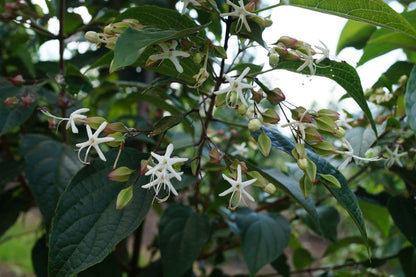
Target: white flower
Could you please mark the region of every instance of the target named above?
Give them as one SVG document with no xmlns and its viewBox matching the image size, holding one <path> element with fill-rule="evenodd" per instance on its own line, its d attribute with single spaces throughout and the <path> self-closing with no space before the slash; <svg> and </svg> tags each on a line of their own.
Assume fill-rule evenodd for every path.
<svg viewBox="0 0 416 277">
<path fill-rule="evenodd" d="M 314 75 L 316 71 L 316 65 L 314 64 L 313 55 L 312 56 L 310 47 L 307 46 L 309 45 L 305 45 L 305 47 L 307 54 L 304 53 L 298 50 L 296 50 L 296 52 L 304 61 L 304 63 L 298 68 L 295 70 L 298 72 L 302 71 L 304 68 L 309 67 L 311 75 Z"/>
<path fill-rule="evenodd" d="M 322 47 L 318 46 L 315 45 L 315 47 L 321 51 L 323 51 L 320 54 L 324 55 L 316 61 L 316 64 L 318 64 L 326 58 L 329 58 L 329 49 L 321 40 L 320 42 L 322 45 Z"/>
<path fill-rule="evenodd" d="M 174 65 L 176 69 L 179 73 L 183 73 L 183 69 L 180 63 L 178 57 L 188 57 L 191 55 L 188 53 L 183 51 L 175 50 L 178 44 L 177 40 L 173 40 L 173 41 L 169 43 L 165 42 L 157 44 L 162 48 L 163 53 L 156 54 L 152 55 L 148 58 L 151 63 L 156 61 L 159 60 L 169 59 Z"/>
<path fill-rule="evenodd" d="M 246 146 L 246 142 L 244 142 L 239 145 L 233 145 L 233 146 L 235 149 L 235 151 L 230 154 L 232 155 L 239 155 L 243 157 L 247 157 L 247 154 L 248 150 Z"/>
<path fill-rule="evenodd" d="M 235 101 L 232 101 L 235 103 L 232 103 L 231 107 L 233 107 L 238 104 L 238 101 L 241 100 L 241 101 L 244 106 L 247 106 L 247 102 L 244 98 L 243 90 L 247 89 L 254 88 L 254 86 L 242 82 L 242 80 L 249 71 L 251 69 L 249 67 L 245 68 L 241 75 L 236 79 L 235 80 L 226 75 L 225 76 L 225 77 L 229 83 L 227 88 L 222 89 L 214 92 L 215 95 L 226 93 L 226 101 L 228 106 L 231 95 L 231 92 L 236 92 L 236 97 Z"/>
<path fill-rule="evenodd" d="M 63 121 L 68 121 L 66 125 L 66 129 L 69 129 L 70 126 L 73 133 L 78 133 L 78 130 L 76 126 L 75 122 L 82 122 L 83 119 L 87 118 L 86 116 L 81 114 L 82 113 L 88 112 L 90 110 L 87 108 L 82 108 L 78 109 L 70 114 L 69 118 L 63 118 L 52 115 L 47 109 L 43 108 L 39 110 L 44 114 L 55 119 L 59 120 L 59 124 L 58 125 Z"/>
<path fill-rule="evenodd" d="M 338 170 L 342 170 L 343 169 L 354 159 L 366 161 L 378 161 L 382 159 L 377 157 L 367 158 L 360 157 L 356 155 L 354 155 L 354 151 L 350 143 L 344 137 L 342 140 L 342 145 L 348 150 L 346 151 L 337 151 L 338 154 L 346 155 L 348 157 L 338 166 Z"/>
<path fill-rule="evenodd" d="M 307 115 L 310 110 L 305 110 L 298 121 L 292 121 L 285 124 L 281 125 L 282 128 L 291 126 L 289 127 L 294 128 L 299 135 L 300 132 L 302 140 L 305 140 L 306 136 L 305 130 L 307 127 L 311 127 L 315 128 L 316 127 L 314 124 L 306 122 L 303 122 L 304 117 Z"/>
<path fill-rule="evenodd" d="M 238 165 L 237 170 L 237 179 L 235 180 L 230 178 L 224 174 L 222 174 L 223 178 L 231 184 L 231 187 L 218 195 L 222 197 L 226 195 L 232 193 L 231 198 L 230 196 L 229 207 L 230 209 L 234 209 L 240 206 L 240 205 L 241 200 L 245 206 L 246 204 L 244 197 L 246 197 L 253 202 L 255 201 L 253 197 L 246 191 L 243 189 L 257 181 L 256 177 L 255 179 L 248 180 L 244 182 L 242 180 L 241 171 L 241 167 L 242 166 Z M 233 206 L 233 202 L 237 199 L 236 203 L 237 202 L 235 206 Z"/>
<path fill-rule="evenodd" d="M 408 153 L 406 152 L 398 153 L 399 149 L 399 145 L 397 143 L 393 152 L 390 148 L 386 146 L 386 150 L 390 155 L 390 157 L 386 160 L 385 165 L 388 169 L 389 168 L 395 163 L 400 167 L 403 167 L 402 162 L 401 164 L 400 158 L 407 155 Z"/>
<path fill-rule="evenodd" d="M 99 146 L 100 143 L 104 143 L 109 142 L 114 140 L 114 138 L 112 137 L 106 137 L 100 138 L 98 137 L 100 133 L 104 130 L 107 124 L 108 123 L 104 121 L 93 134 L 90 126 L 86 125 L 87 134 L 89 139 L 85 142 L 76 144 L 77 145 L 75 146 L 80 148 L 78 154 L 78 156 L 79 160 L 85 164 L 89 164 L 87 162 L 88 155 L 91 148 L 92 147 L 94 147 L 101 160 L 106 161 L 106 159 Z M 88 147 L 85 154 L 84 160 L 83 161 L 80 157 L 81 150 L 85 148 Z"/>
<path fill-rule="evenodd" d="M 187 7 L 190 3 L 194 5 L 195 6 L 201 6 L 201 4 L 195 0 L 181 0 L 179 1 L 183 2 L 183 7 L 181 13 L 181 14 L 185 14 L 184 13 Z"/>
<path fill-rule="evenodd" d="M 243 0 L 239 0 L 238 2 L 240 6 L 235 5 L 234 3 L 229 0 L 227 0 L 227 2 L 226 3 L 234 8 L 233 12 L 224 13 L 220 14 L 221 17 L 228 16 L 232 16 L 237 17 L 239 18 L 237 22 L 236 29 L 237 34 L 241 29 L 243 25 L 244 23 L 244 25 L 249 32 L 251 32 L 251 30 L 247 21 L 246 17 L 249 16 L 256 16 L 256 14 L 249 12 L 245 9 L 244 2 Z"/>
<path fill-rule="evenodd" d="M 178 181 L 182 181 L 181 176 L 184 173 L 182 172 L 177 173 L 173 167 L 174 164 L 188 160 L 187 158 L 170 157 L 174 149 L 173 145 L 169 144 L 167 148 L 164 156 L 159 155 L 153 152 L 150 154 L 159 162 L 154 166 L 147 166 L 148 170 L 144 175 L 152 175 L 149 183 L 141 187 L 147 189 L 153 188 L 155 192 L 155 198 L 162 202 L 168 199 L 171 191 L 176 197 L 178 194 L 170 180 L 171 178 L 175 177 Z M 159 193 L 163 187 L 163 191 L 167 189 L 168 195 L 163 198 L 159 198 Z"/>
</svg>

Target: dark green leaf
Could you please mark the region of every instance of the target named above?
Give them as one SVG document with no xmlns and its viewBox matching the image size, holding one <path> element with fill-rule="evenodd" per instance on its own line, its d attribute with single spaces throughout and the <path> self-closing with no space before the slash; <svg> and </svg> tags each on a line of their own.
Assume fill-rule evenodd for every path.
<svg viewBox="0 0 416 277">
<path fill-rule="evenodd" d="M 283 253 L 275 260 L 271 263 L 271 266 L 283 277 L 290 277 L 290 267 L 287 261 L 287 258 L 285 254 Z"/>
<path fill-rule="evenodd" d="M 326 255 L 334 254 L 336 251 L 344 249 L 354 243 L 355 244 L 359 244 L 365 246 L 366 246 L 363 242 L 363 240 L 358 236 L 354 236 L 350 237 L 347 237 L 340 239 L 336 242 L 329 245 L 325 251 L 325 254 L 324 252 L 323 257 L 328 256 Z M 374 244 L 372 241 L 369 241 L 369 246 L 373 248 Z"/>
<path fill-rule="evenodd" d="M 408 119 L 407 121 L 412 129 L 416 134 L 416 66 L 414 66 L 411 72 L 408 80 L 406 92 L 405 97 L 406 108 L 406 112 Z"/>
<path fill-rule="evenodd" d="M 48 270 L 47 272 L 48 264 L 48 252 L 46 235 L 43 235 L 36 243 L 32 249 L 32 263 L 36 277 L 48 277 Z"/>
<path fill-rule="evenodd" d="M 128 206 L 121 210 L 116 211 L 116 199 L 120 190 L 133 183 L 137 176 L 132 176 L 127 184 L 110 181 L 107 176 L 112 170 L 113 164 L 119 150 L 110 152 L 106 156 L 109 161 L 94 160 L 92 164 L 81 169 L 73 178 L 59 201 L 56 211 L 56 215 L 52 222 L 52 232 L 50 240 L 49 265 L 49 277 L 61 277 L 72 276 L 101 261 L 108 255 L 116 244 L 136 229 L 142 222 L 150 207 L 153 196 L 140 187 L 148 182 L 149 178 L 141 177 L 135 185 L 133 200 Z M 130 168 L 139 168 L 141 159 L 146 159 L 147 155 L 143 155 L 135 150 L 125 148 L 122 153 L 118 162 L 118 166 L 126 166 Z"/>
<path fill-rule="evenodd" d="M 37 88 L 36 86 L 26 87 L 16 87 L 3 78 L 0 78 L 0 135 L 2 135 L 13 129 L 13 128 L 22 124 L 29 118 L 35 108 L 36 104 L 34 103 L 28 107 L 24 107 L 21 103 L 14 107 L 9 107 L 5 106 L 4 101 L 9 97 L 15 97 L 20 100 L 21 97 L 25 97 L 28 93 L 29 94 L 36 98 L 36 92 Z"/>
<path fill-rule="evenodd" d="M 412 37 L 416 38 L 416 31 L 412 25 L 404 18 L 381 0 L 374 0 L 370 1 L 356 0 L 341 1 L 337 0 L 284 0 L 282 3 L 302 7 L 316 11 L 335 15 L 362 22 L 380 26 L 389 29 L 400 32 Z"/>
<path fill-rule="evenodd" d="M 363 215 L 366 220 L 370 222 L 377 228 L 381 231 L 385 238 L 386 237 L 387 237 L 390 230 L 390 217 L 387 208 L 370 202 L 360 200 L 359 203 L 360 207 L 363 212 Z"/>
<path fill-rule="evenodd" d="M 307 149 L 308 157 L 317 165 L 317 174 L 329 174 L 335 176 L 341 184 L 341 189 L 337 189 L 332 187 L 326 187 L 331 193 L 346 210 L 349 214 L 358 228 L 365 243 L 369 242 L 368 241 L 362 213 L 359 207 L 358 202 L 354 194 L 349 188 L 345 177 L 334 167 L 327 161 L 315 153 Z M 294 141 L 281 134 L 278 130 L 267 128 L 262 128 L 272 141 L 272 147 L 277 148 L 289 154 L 294 149 L 295 145 Z M 253 133 L 254 137 L 258 137 L 259 132 Z"/>
<path fill-rule="evenodd" d="M 322 76 L 333 80 L 346 90 L 349 96 L 353 98 L 360 107 L 370 122 L 373 129 L 377 135 L 377 130 L 370 110 L 367 104 L 361 84 L 361 81 L 355 69 L 351 66 L 346 63 L 342 62 L 338 62 L 326 59 L 317 66 L 315 75 Z M 274 69 L 284 69 L 294 72 L 304 63 L 301 61 L 281 61 Z M 305 74 L 310 74 L 309 70 L 310 69 L 306 68 L 299 73 Z"/>
<path fill-rule="evenodd" d="M 164 272 L 164 276 L 181 276 L 191 268 L 193 263 L 199 255 L 204 245 L 208 240 L 210 235 L 210 225 L 208 217 L 205 215 L 195 213 L 188 207 L 177 204 L 171 204 L 164 212 L 160 220 L 159 230 L 160 238 L 160 247 Z"/>
<path fill-rule="evenodd" d="M 336 51 L 338 55 L 338 53 L 343 49 L 347 47 L 354 47 L 358 49 L 363 48 L 373 32 L 377 29 L 375 26 L 360 22 L 349 20 L 346 24 L 341 32 Z"/>
<path fill-rule="evenodd" d="M 386 87 L 393 91 L 393 87 L 392 89 L 393 84 L 397 84 L 400 77 L 404 75 L 409 76 L 414 64 L 406 61 L 399 61 L 395 63 L 387 70 L 387 71 L 383 73 L 379 79 L 373 84 L 372 88 L 376 89 L 380 87 Z"/>
<path fill-rule="evenodd" d="M 2 191 L 5 184 L 17 177 L 20 173 L 21 174 L 24 168 L 24 163 L 23 161 L 5 160 L 1 162 L 0 163 L 0 191 Z"/>
<path fill-rule="evenodd" d="M 399 253 L 399 258 L 400 264 L 406 277 L 412 277 L 416 276 L 416 251 L 414 247 L 409 247 L 402 249 Z"/>
<path fill-rule="evenodd" d="M 241 245 L 244 259 L 252 276 L 265 265 L 271 262 L 281 255 L 288 244 L 290 237 L 290 223 L 283 216 L 276 214 L 259 214 L 247 208 L 239 208 L 236 214 L 236 222 L 241 235 Z"/>
<path fill-rule="evenodd" d="M 45 221 L 48 226 L 52 218 L 55 214 L 55 210 L 59 197 L 65 189 L 73 175 L 81 168 L 82 164 L 78 159 L 76 153 L 72 147 L 66 145 L 42 135 L 31 134 L 23 136 L 21 143 L 21 153 L 25 156 L 26 166 L 25 173 L 29 182 L 29 186 L 43 216 Z"/>
<path fill-rule="evenodd" d="M 296 213 L 303 222 L 314 231 L 318 234 L 322 235 L 333 242 L 337 240 L 337 226 L 340 220 L 339 212 L 333 207 L 329 206 L 317 206 L 316 210 L 318 214 L 321 225 L 321 232 L 317 227 L 316 229 L 316 224 L 313 223 L 311 219 L 304 210 L 297 210 Z"/>
<path fill-rule="evenodd" d="M 184 118 L 183 115 L 175 115 L 173 116 L 167 116 L 163 118 L 159 121 L 156 124 L 153 130 L 149 135 L 150 137 L 158 135 L 163 133 L 174 126 L 182 122 L 183 118 Z"/>
<path fill-rule="evenodd" d="M 298 248 L 294 250 L 293 255 L 293 262 L 296 269 L 297 270 L 303 269 L 310 265 L 310 264 L 314 262 L 315 259 L 314 258 L 309 251 L 304 248 Z"/>
<path fill-rule="evenodd" d="M 65 14 L 64 21 L 64 33 L 66 34 L 74 32 L 78 28 L 83 25 L 83 21 L 81 16 L 79 14 L 70 12 L 68 12 Z"/>
<path fill-rule="evenodd" d="M 388 209 L 393 219 L 397 226 L 409 241 L 416 247 L 416 196 L 411 196 L 407 198 L 403 196 L 399 195 L 394 197 L 390 198 L 388 205 Z"/>
<path fill-rule="evenodd" d="M 11 189 L 7 191 L 0 194 L 0 219 L 1 217 L 0 226 L 0 237 L 15 223 L 21 213 L 29 208 L 29 199 L 26 199 L 19 188 L 14 188 L 16 189 Z"/>
<path fill-rule="evenodd" d="M 122 277 L 122 269 L 120 265 L 119 260 L 117 256 L 113 251 L 111 254 L 106 257 L 103 261 L 84 271 L 78 274 L 78 277 L 100 277 L 104 276 L 107 277 Z"/>
</svg>

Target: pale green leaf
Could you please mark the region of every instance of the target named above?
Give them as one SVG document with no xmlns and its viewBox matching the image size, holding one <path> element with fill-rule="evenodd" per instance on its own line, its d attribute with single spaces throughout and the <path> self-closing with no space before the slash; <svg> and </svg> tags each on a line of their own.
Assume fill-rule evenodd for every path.
<svg viewBox="0 0 416 277">
<path fill-rule="evenodd" d="M 353 47 L 359 49 L 363 48 L 373 32 L 377 29 L 375 26 L 360 22 L 349 20 L 346 24 L 341 32 L 340 37 L 338 41 L 337 48 L 336 50 L 337 54 L 343 49 L 347 47 Z"/>
</svg>

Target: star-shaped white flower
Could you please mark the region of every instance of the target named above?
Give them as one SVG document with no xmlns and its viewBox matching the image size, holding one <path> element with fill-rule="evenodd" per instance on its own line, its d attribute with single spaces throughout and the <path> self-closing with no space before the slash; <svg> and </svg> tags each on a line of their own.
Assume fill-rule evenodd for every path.
<svg viewBox="0 0 416 277">
<path fill-rule="evenodd" d="M 222 197 L 231 193 L 232 193 L 231 198 L 230 196 L 229 207 L 231 209 L 235 209 L 239 206 L 242 201 L 245 206 L 246 204 L 244 197 L 246 197 L 250 200 L 254 202 L 255 201 L 254 199 L 244 188 L 252 184 L 257 181 L 257 178 L 249 180 L 243 182 L 242 179 L 241 171 L 241 167 L 239 164 L 237 167 L 237 179 L 235 180 L 223 174 L 222 175 L 225 180 L 231 184 L 231 187 L 218 195 Z M 233 202 L 237 201 L 235 202 L 237 202 L 235 206 L 233 206 Z"/>
<path fill-rule="evenodd" d="M 76 110 L 70 114 L 69 118 L 64 118 L 55 116 L 50 113 L 49 112 L 46 108 L 41 108 L 40 111 L 44 114 L 55 119 L 59 120 L 59 122 L 58 126 L 63 121 L 68 121 L 66 125 L 66 129 L 69 129 L 70 126 L 73 133 L 78 133 L 78 130 L 75 122 L 80 122 L 84 119 L 87 118 L 86 116 L 81 114 L 82 113 L 88 112 L 90 110 L 87 108 L 81 108 Z"/>
<path fill-rule="evenodd" d="M 178 57 L 189 57 L 190 55 L 189 53 L 182 51 L 176 50 L 178 43 L 175 39 L 169 43 L 165 42 L 157 44 L 162 48 L 162 53 L 151 55 L 148 60 L 152 63 L 159 60 L 169 59 L 174 65 L 176 69 L 179 73 L 183 73 L 183 69 L 180 63 Z"/>
<path fill-rule="evenodd" d="M 356 155 L 354 155 L 354 151 L 349 141 L 344 138 L 342 140 L 342 145 L 348 150 L 344 151 L 337 151 L 338 154 L 346 155 L 348 157 L 338 166 L 338 170 L 342 170 L 343 169 L 354 159 L 366 161 L 378 161 L 382 159 L 377 157 L 367 158 L 360 157 Z"/>
<path fill-rule="evenodd" d="M 94 147 L 101 160 L 106 161 L 106 159 L 99 146 L 100 143 L 104 143 L 112 141 L 116 140 L 115 139 L 114 137 L 105 137 L 99 138 L 100 133 L 104 130 L 107 125 L 107 121 L 104 121 L 93 134 L 90 126 L 86 125 L 87 134 L 89 139 L 85 142 L 76 144 L 77 145 L 75 146 L 80 148 L 78 154 L 78 156 L 79 160 L 85 164 L 88 164 L 87 160 L 89 152 L 92 146 L 93 147 Z M 80 156 L 82 149 L 86 148 L 87 146 L 87 148 L 84 159 L 83 161 Z"/>
<path fill-rule="evenodd" d="M 385 146 L 387 151 L 390 155 L 388 159 L 386 160 L 385 165 L 388 169 L 389 168 L 394 165 L 395 162 L 399 167 L 403 167 L 403 165 L 400 160 L 400 158 L 407 155 L 409 153 L 405 152 L 399 153 L 399 146 L 397 143 L 393 152 L 389 147 Z"/>
<path fill-rule="evenodd" d="M 326 58 L 329 58 L 329 49 L 326 45 L 326 44 L 321 41 L 319 42 L 322 44 L 322 48 L 321 46 L 316 46 L 315 44 L 315 47 L 321 51 L 322 57 L 319 58 L 316 62 L 316 64 L 318 64 Z"/>
<path fill-rule="evenodd" d="M 247 157 L 247 154 L 248 150 L 246 146 L 246 142 L 244 142 L 238 145 L 233 145 L 233 146 L 235 149 L 235 151 L 230 154 L 232 155 L 239 155 L 243 157 Z"/>
<path fill-rule="evenodd" d="M 310 47 L 309 48 L 306 44 L 305 47 L 307 54 L 304 53 L 298 50 L 296 50 L 296 53 L 303 59 L 304 63 L 298 68 L 295 70 L 298 72 L 302 71 L 304 68 L 309 67 L 309 68 L 311 75 L 314 75 L 316 71 L 316 65 L 314 64 L 313 55 L 312 55 Z"/>
<path fill-rule="evenodd" d="M 195 0 L 181 0 L 179 1 L 183 2 L 183 7 L 181 13 L 181 14 L 185 14 L 184 13 L 187 7 L 190 3 L 194 5 L 195 6 L 201 6 L 201 4 Z"/>
<path fill-rule="evenodd" d="M 227 0 L 227 4 L 233 7 L 234 11 L 232 12 L 224 13 L 220 14 L 221 17 L 228 16 L 238 17 L 239 18 L 237 22 L 236 29 L 237 34 L 241 29 L 243 25 L 244 25 L 249 32 L 251 32 L 248 22 L 246 18 L 248 16 L 256 16 L 256 14 L 249 12 L 245 9 L 244 2 L 243 0 L 239 0 L 238 2 L 240 6 L 235 5 L 234 3 L 229 0 Z"/>
<path fill-rule="evenodd" d="M 178 195 L 170 180 L 171 178 L 175 177 L 178 181 L 182 180 L 181 176 L 184 172 L 176 172 L 173 166 L 174 164 L 188 160 L 187 158 L 171 157 L 171 155 L 174 149 L 173 145 L 169 143 L 164 156 L 151 152 L 152 157 L 156 159 L 158 163 L 154 166 L 147 166 L 148 170 L 145 174 L 146 176 L 151 175 L 151 178 L 149 183 L 141 187 L 147 189 L 153 188 L 155 192 L 155 198 L 162 202 L 168 199 L 171 191 L 175 196 Z M 163 189 L 168 191 L 168 195 L 163 198 L 159 198 L 159 193 L 163 186 Z"/>
<path fill-rule="evenodd" d="M 233 79 L 226 75 L 225 76 L 225 77 L 229 83 L 227 88 L 222 89 L 214 92 L 215 95 L 226 93 L 226 103 L 231 107 L 235 107 L 235 104 L 236 106 L 239 100 L 240 100 L 244 106 L 247 106 L 247 103 L 244 97 L 243 90 L 254 88 L 254 86 L 242 82 L 242 80 L 249 71 L 251 69 L 248 67 L 244 69 L 244 70 L 241 74 L 237 79 Z M 229 105 L 229 102 L 231 95 L 232 92 L 236 92 L 236 97 L 234 103 L 230 103 L 233 105 Z"/>
</svg>

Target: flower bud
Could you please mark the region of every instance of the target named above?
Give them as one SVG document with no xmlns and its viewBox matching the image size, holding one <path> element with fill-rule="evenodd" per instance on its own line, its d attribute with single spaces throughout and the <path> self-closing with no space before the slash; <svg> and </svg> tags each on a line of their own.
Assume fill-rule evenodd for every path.
<svg viewBox="0 0 416 277">
<path fill-rule="evenodd" d="M 294 120 L 307 123 L 312 123 L 312 117 L 311 115 L 304 107 L 300 106 L 293 109 L 291 109 L 291 115 Z"/>
<path fill-rule="evenodd" d="M 287 36 L 283 36 L 279 38 L 278 43 L 282 43 L 283 44 L 288 48 L 295 48 L 299 43 L 297 39 Z"/>
<path fill-rule="evenodd" d="M 408 80 L 408 76 L 406 75 L 402 75 L 399 79 L 398 81 L 399 85 L 404 86 L 406 86 Z"/>
<path fill-rule="evenodd" d="M 254 12 L 255 10 L 256 4 L 255 6 L 255 1 L 251 1 L 244 6 L 244 7 L 246 11 L 250 12 Z"/>
<path fill-rule="evenodd" d="M 110 180 L 118 182 L 124 182 L 128 181 L 129 178 L 132 173 L 136 171 L 124 166 L 123 166 L 124 167 L 120 167 L 112 171 L 108 176 Z"/>
<path fill-rule="evenodd" d="M 256 181 L 251 185 L 265 189 L 266 187 L 269 183 L 269 181 L 265 178 L 257 171 L 248 171 L 247 174 L 251 179 L 256 179 Z"/>
<path fill-rule="evenodd" d="M 239 159 L 235 159 L 231 165 L 230 164 L 230 168 L 236 171 L 239 164 L 241 166 L 242 174 L 246 174 L 248 171 L 248 169 L 246 163 L 238 160 Z"/>
<path fill-rule="evenodd" d="M 240 106 L 239 104 L 237 111 L 238 109 L 238 113 L 243 116 L 244 115 L 246 115 L 248 108 L 246 105 L 241 104 Z"/>
<path fill-rule="evenodd" d="M 88 125 L 92 128 L 94 129 L 98 129 L 98 128 L 106 119 L 102 117 L 89 117 L 84 119 L 81 121 L 85 123 L 84 124 Z"/>
<path fill-rule="evenodd" d="M 25 82 L 25 81 L 22 76 L 23 75 L 18 74 L 20 75 L 17 75 L 14 77 L 10 79 L 11 83 L 15 86 L 20 86 L 24 84 Z"/>
<path fill-rule="evenodd" d="M 269 65 L 272 67 L 276 67 L 278 65 L 279 61 L 279 55 L 275 53 L 273 55 L 272 53 L 269 57 Z"/>
<path fill-rule="evenodd" d="M 217 147 L 216 147 L 212 149 L 208 152 L 210 158 L 210 162 L 213 163 L 215 163 L 220 164 L 221 162 L 222 155 L 220 153 Z"/>
<path fill-rule="evenodd" d="M 346 132 L 342 127 L 338 127 L 338 129 L 336 129 L 333 133 L 333 135 L 339 138 L 341 138 L 345 136 Z"/>
<path fill-rule="evenodd" d="M 325 116 L 330 118 L 335 121 L 340 119 L 340 115 L 338 112 L 328 109 L 322 109 L 317 112 L 317 116 Z"/>
<path fill-rule="evenodd" d="M 147 166 L 148 167 L 151 161 L 151 157 L 148 158 L 150 159 L 145 160 L 141 160 L 140 167 L 140 176 L 144 176 L 147 171 L 148 171 L 148 170 Z"/>
<path fill-rule="evenodd" d="M 264 191 L 268 193 L 269 194 L 274 194 L 276 192 L 276 188 L 272 183 L 268 183 L 264 189 Z"/>
<path fill-rule="evenodd" d="M 268 92 L 267 93 L 267 100 L 273 105 L 277 105 L 281 102 L 285 100 L 285 96 L 284 94 L 280 88 L 274 88 L 274 89 Z"/>
<path fill-rule="evenodd" d="M 261 101 L 264 97 L 263 90 L 261 89 L 259 89 L 259 91 L 252 90 L 252 97 L 251 99 L 257 103 L 257 104 L 261 102 Z"/>
<path fill-rule="evenodd" d="M 273 47 L 274 52 L 280 55 L 280 56 L 284 56 L 288 54 L 288 50 L 286 46 L 282 43 L 277 43 L 277 45 Z"/>
<path fill-rule="evenodd" d="M 300 178 L 299 182 L 299 186 L 305 198 L 308 198 L 312 191 L 313 187 L 313 185 L 311 181 L 304 175 Z"/>
<path fill-rule="evenodd" d="M 280 120 L 280 118 L 278 114 L 275 110 L 270 109 L 266 109 L 262 114 L 263 121 L 266 123 L 275 124 L 277 124 Z"/>
<path fill-rule="evenodd" d="M 12 108 L 16 107 L 19 103 L 19 99 L 15 96 L 11 97 L 7 97 L 4 102 L 5 106 L 11 108 Z"/>
<path fill-rule="evenodd" d="M 323 141 L 323 137 L 322 136 L 319 132 L 315 127 L 307 126 L 309 127 L 305 128 L 305 141 L 309 143 L 318 143 Z"/>
<path fill-rule="evenodd" d="M 131 201 L 133 197 L 133 185 L 130 186 L 120 191 L 117 197 L 116 206 L 116 210 L 120 210 L 126 207 Z"/>
<path fill-rule="evenodd" d="M 197 65 L 201 63 L 203 56 L 202 57 L 201 53 L 198 52 L 192 55 L 193 62 Z"/>
<path fill-rule="evenodd" d="M 339 127 L 337 125 L 334 120 L 329 117 L 325 116 L 319 116 L 321 117 L 316 117 L 315 119 L 317 123 L 317 126 L 319 130 L 334 134 L 336 133 Z"/>
<path fill-rule="evenodd" d="M 21 97 L 23 107 L 27 107 L 31 106 L 31 104 L 35 101 L 33 97 L 29 94 L 24 97 Z"/>
<path fill-rule="evenodd" d="M 126 133 L 130 131 L 128 129 L 123 123 L 119 122 L 114 122 L 116 123 L 111 123 L 107 124 L 104 130 L 104 132 L 109 133 L 109 134 L 118 132 L 122 133 Z"/>
<path fill-rule="evenodd" d="M 263 22 L 262 26 L 268 28 L 266 27 L 270 27 L 273 23 L 273 21 L 269 18 L 271 17 L 265 17 L 264 19 L 263 17 Z"/>
<path fill-rule="evenodd" d="M 329 155 L 336 154 L 338 150 L 337 149 L 337 148 L 328 142 L 327 141 L 323 141 L 323 142 L 318 143 L 311 145 L 311 146 L 317 154 L 322 155 Z"/>
<path fill-rule="evenodd" d="M 107 47 L 109 49 L 114 50 L 115 45 L 117 41 L 117 37 L 115 35 L 114 37 L 110 37 L 106 39 L 106 42 L 105 47 Z"/>
<path fill-rule="evenodd" d="M 112 133 L 107 136 L 108 137 L 112 137 L 115 139 L 105 143 L 111 147 L 117 147 L 124 143 L 125 142 L 125 138 L 123 134 L 119 132 L 115 132 L 117 133 Z"/>
<path fill-rule="evenodd" d="M 248 129 L 251 131 L 256 131 L 260 129 L 262 125 L 260 120 L 256 118 L 254 118 L 250 120 L 248 124 Z"/>
<path fill-rule="evenodd" d="M 306 158 L 302 158 L 297 160 L 297 164 L 300 169 L 304 171 L 307 169 L 308 165 L 308 160 Z"/>
<path fill-rule="evenodd" d="M 93 31 L 88 31 L 85 35 L 85 39 L 90 42 L 93 43 L 99 43 L 100 41 L 98 33 L 97 33 Z"/>
</svg>

